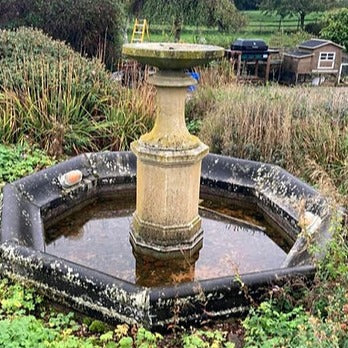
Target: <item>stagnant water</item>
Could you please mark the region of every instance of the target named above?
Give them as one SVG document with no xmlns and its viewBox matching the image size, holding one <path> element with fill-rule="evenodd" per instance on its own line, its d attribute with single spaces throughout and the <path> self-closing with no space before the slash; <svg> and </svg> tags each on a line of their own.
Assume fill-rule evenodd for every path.
<svg viewBox="0 0 348 348">
<path fill-rule="evenodd" d="M 194 256 L 195 261 L 184 258 L 180 260 L 166 261 L 146 259 L 134 256 L 129 239 L 129 232 L 132 214 L 135 209 L 135 201 L 122 199 L 100 200 L 92 203 L 45 230 L 46 240 L 45 252 L 139 285 L 148 286 L 160 286 L 190 281 L 208 279 L 277 268 L 281 265 L 291 245 L 284 240 L 274 237 L 280 235 L 267 224 L 259 214 L 249 213 L 241 209 L 232 209 L 229 205 L 206 200 L 201 202 L 202 208 L 200 212 L 204 233 L 203 246 L 198 254 Z M 230 219 L 229 216 L 239 219 Z M 243 219 L 246 223 L 237 220 Z"/>
</svg>

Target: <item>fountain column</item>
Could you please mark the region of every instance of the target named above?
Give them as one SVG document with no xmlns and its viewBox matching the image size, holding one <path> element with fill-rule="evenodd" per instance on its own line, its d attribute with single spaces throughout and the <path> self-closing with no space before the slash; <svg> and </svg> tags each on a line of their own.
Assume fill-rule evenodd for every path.
<svg viewBox="0 0 348 348">
<path fill-rule="evenodd" d="M 131 239 L 135 252 L 165 258 L 182 257 L 183 253 L 192 255 L 201 248 L 203 234 L 198 209 L 201 168 L 201 160 L 208 152 L 208 147 L 197 138 L 188 132 L 185 122 L 185 102 L 187 94 L 187 87 L 197 82 L 183 72 L 182 63 L 176 54 L 178 46 L 173 46 L 172 51 L 167 45 L 157 50 L 147 51 L 147 56 L 156 56 L 150 62 L 146 59 L 146 63 L 161 67 L 160 71 L 156 74 L 149 78 L 148 82 L 156 86 L 159 112 L 152 130 L 131 144 L 131 149 L 137 157 L 137 181 L 136 210 L 133 216 Z M 141 49 L 139 45 L 128 45 L 128 47 L 135 47 L 136 53 L 132 55 L 124 46 L 124 53 L 129 56 L 141 61 Z M 194 54 L 190 65 L 198 65 Z M 162 64 L 165 58 L 169 64 Z M 190 53 L 186 50 L 186 60 Z M 202 55 L 202 49 L 198 52 Z"/>
</svg>

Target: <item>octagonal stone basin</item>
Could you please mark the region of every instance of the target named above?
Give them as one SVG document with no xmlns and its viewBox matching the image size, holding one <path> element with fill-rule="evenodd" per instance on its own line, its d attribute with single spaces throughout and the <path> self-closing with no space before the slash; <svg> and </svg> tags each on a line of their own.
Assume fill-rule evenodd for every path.
<svg viewBox="0 0 348 348">
<path fill-rule="evenodd" d="M 220 272 L 224 264 L 218 266 L 214 274 L 200 270 L 199 260 L 193 264 L 198 272 L 179 283 L 183 273 L 174 274 L 174 281 L 168 281 L 168 274 L 159 282 L 150 275 L 142 277 L 153 265 L 146 267 L 135 258 L 130 261 L 133 265 L 125 270 L 112 268 L 112 261 L 128 247 L 128 217 L 134 206 L 136 162 L 135 156 L 128 152 L 114 153 L 107 152 L 79 156 L 5 186 L 3 202 L 0 254 L 0 272 L 10 277 L 22 280 L 36 287 L 51 298 L 85 313 L 113 322 L 139 323 L 149 328 L 175 323 L 188 323 L 240 314 L 248 309 L 251 299 L 258 300 L 267 293 L 269 286 L 276 284 L 281 285 L 290 278 L 297 276 L 310 277 L 315 273 L 312 260 L 306 249 L 306 240 L 300 233 L 299 221 L 303 207 L 312 219 L 307 231 L 314 240 L 322 244 L 329 239 L 330 213 L 327 202 L 318 192 L 280 168 L 272 165 L 209 154 L 202 162 L 201 188 L 203 224 L 207 232 L 206 245 L 217 243 L 211 248 L 212 254 L 228 250 L 234 246 L 228 239 L 237 229 L 247 241 L 247 246 L 234 261 L 240 259 L 240 277 L 236 278 L 234 268 L 229 266 L 231 273 Z M 223 220 L 227 209 L 221 202 L 240 207 L 262 217 L 261 221 L 248 220 L 259 226 L 255 229 Z M 83 175 L 81 183 L 67 189 L 62 188 L 59 178 L 69 171 L 79 169 Z M 93 230 L 82 226 L 92 222 L 100 226 Z M 241 280 L 248 289 L 248 296 L 241 290 Z M 117 201 L 115 207 L 109 202 L 110 198 Z M 73 217 L 80 211 L 80 222 Z M 267 233 L 260 232 L 259 227 L 265 227 Z M 208 231 L 208 226 L 214 226 L 213 230 Z M 206 252 L 203 247 L 201 257 Z"/>
<path fill-rule="evenodd" d="M 137 43 L 135 44 L 124 44 L 122 48 L 122 54 L 128 57 L 136 60 L 143 64 L 157 67 L 162 70 L 182 70 L 191 68 L 199 65 L 203 65 L 213 60 L 221 58 L 224 56 L 224 49 L 221 47 L 210 45 L 187 44 L 177 43 Z"/>
</svg>

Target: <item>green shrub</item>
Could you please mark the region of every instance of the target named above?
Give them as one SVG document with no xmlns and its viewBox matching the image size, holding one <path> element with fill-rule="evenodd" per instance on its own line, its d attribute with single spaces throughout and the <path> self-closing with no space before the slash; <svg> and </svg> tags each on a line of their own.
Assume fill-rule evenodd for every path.
<svg viewBox="0 0 348 348">
<path fill-rule="evenodd" d="M 122 1 L 118 0 L 52 0 L 48 1 L 40 0 L 25 1 L 17 0 L 0 0 L 0 27 L 12 29 L 21 26 L 27 26 L 39 28 L 56 39 L 63 40 L 69 42 L 73 48 L 79 52 L 84 52 L 91 56 L 99 56 L 105 53 L 105 60 L 109 66 L 117 59 L 122 41 L 122 34 L 125 21 L 124 5 Z"/>
<path fill-rule="evenodd" d="M 137 332 L 135 339 L 136 347 L 156 348 L 157 346 L 157 342 L 164 338 L 161 335 L 157 333 L 153 333 L 149 331 L 144 328 L 140 327 Z"/>
<path fill-rule="evenodd" d="M 277 304 L 271 301 L 261 303 L 257 309 L 250 312 L 248 317 L 244 320 L 243 325 L 245 329 L 245 348 L 258 348 L 289 347 L 287 348 L 308 347 L 335 348 L 344 347 L 347 342 L 344 337 L 344 330 L 341 330 L 337 323 L 330 322 L 326 322 L 324 318 L 319 318 L 311 315 L 300 306 L 295 307 L 289 311 L 282 311 L 277 308 Z"/>
<path fill-rule="evenodd" d="M 43 321 L 34 317 L 32 314 L 27 316 L 17 316 L 0 320 L 0 347 L 36 347 L 75 348 L 90 348 L 103 346 L 100 344 L 93 344 L 93 340 L 88 338 L 80 338 L 71 334 L 70 329 L 63 330 L 47 327 Z"/>
<path fill-rule="evenodd" d="M 310 22 L 312 23 L 307 23 L 305 26 L 305 31 L 313 35 L 318 36 L 319 36 L 321 31 L 323 28 L 323 22 Z"/>
<path fill-rule="evenodd" d="M 324 18 L 323 22 L 325 23 L 323 28 L 321 31 L 321 37 L 331 40 L 343 46 L 348 50 L 348 8 L 343 8 L 328 13 Z"/>
<path fill-rule="evenodd" d="M 107 328 L 106 324 L 103 322 L 99 320 L 93 320 L 91 324 L 89 326 L 89 330 L 93 333 L 105 333 Z"/>
<path fill-rule="evenodd" d="M 257 310 L 251 310 L 249 316 L 244 320 L 243 325 L 246 331 L 245 343 L 245 347 L 294 347 L 299 342 L 296 342 L 298 335 L 300 326 L 308 326 L 308 318 L 302 307 L 298 307 L 287 313 L 279 311 L 274 307 L 272 302 L 262 302 Z"/>
<path fill-rule="evenodd" d="M 150 89 L 130 90 L 121 87 L 111 79 L 109 74 L 98 60 L 90 60 L 82 57 L 63 43 L 51 39 L 38 30 L 21 28 L 16 31 L 0 31 L 0 66 L 0 137 L 4 143 L 22 143 L 28 140 L 39 145 L 53 155 L 59 155 L 64 152 L 70 154 L 83 151 L 93 151 L 106 148 L 115 150 L 126 149 L 130 142 L 146 129 L 150 123 L 150 116 L 154 111 Z"/>
<path fill-rule="evenodd" d="M 30 348 L 34 347 L 71 348 L 91 348 L 95 347 L 118 348 L 131 348 L 135 347 L 144 348 L 155 348 L 163 338 L 160 334 L 151 332 L 141 327 L 134 331 L 135 327 L 130 328 L 127 324 L 118 325 L 113 329 L 106 324 L 97 320 L 92 321 L 88 330 L 85 324 L 80 324 L 75 318 L 75 314 L 71 312 L 67 313 L 63 312 L 52 312 L 52 302 L 47 303 L 32 289 L 23 286 L 7 279 L 2 279 L 0 282 L 0 347 L 26 347 Z"/>
<path fill-rule="evenodd" d="M 0 143 L 0 188 L 2 183 L 9 182 L 13 181 L 31 173 L 35 171 L 54 164 L 54 161 L 50 158 L 42 151 L 38 149 L 32 148 L 25 144 L 24 146 L 5 146 Z"/>
</svg>

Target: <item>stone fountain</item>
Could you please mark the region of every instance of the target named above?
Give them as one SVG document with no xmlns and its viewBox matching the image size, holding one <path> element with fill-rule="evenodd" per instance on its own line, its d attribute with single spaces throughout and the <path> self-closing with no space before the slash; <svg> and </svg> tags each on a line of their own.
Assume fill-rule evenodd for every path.
<svg viewBox="0 0 348 348">
<path fill-rule="evenodd" d="M 144 43 L 123 45 L 123 54 L 144 64 L 157 67 L 160 71 L 149 78 L 148 82 L 157 87 L 157 97 L 159 112 L 152 131 L 142 136 L 136 141 L 131 144 L 131 149 L 137 157 L 137 198 L 136 211 L 134 215 L 131 240 L 136 252 L 149 254 L 165 258 L 182 257 L 183 252 L 193 256 L 202 245 L 202 237 L 201 220 L 198 214 L 199 194 L 202 158 L 208 153 L 208 147 L 196 137 L 190 134 L 186 127 L 185 120 L 185 104 L 188 86 L 196 84 L 196 80 L 185 74 L 184 70 L 220 58 L 224 55 L 224 49 L 216 46 L 211 46 L 165 43 Z"/>
<path fill-rule="evenodd" d="M 148 43 L 124 46 L 123 54 L 160 70 L 148 80 L 156 87 L 159 112 L 153 130 L 131 144 L 132 152 L 105 152 L 80 155 L 47 169 L 21 179 L 4 187 L 0 247 L 0 273 L 25 282 L 38 289 L 53 300 L 70 306 L 84 313 L 114 322 L 139 323 L 149 328 L 233 316 L 247 311 L 251 300 L 256 300 L 265 295 L 270 284 L 280 286 L 290 278 L 301 276 L 311 279 L 315 270 L 313 259 L 323 255 L 311 255 L 307 249 L 307 238 L 324 245 L 329 238 L 331 212 L 325 198 L 309 186 L 277 166 L 207 153 L 209 149 L 196 137 L 190 135 L 185 125 L 184 112 L 187 86 L 196 84 L 183 70 L 223 57 L 223 49 L 216 46 Z M 232 258 L 239 266 L 238 279 L 231 264 L 224 262 Z M 248 289 L 247 297 L 241 288 L 241 281 Z"/>
</svg>

